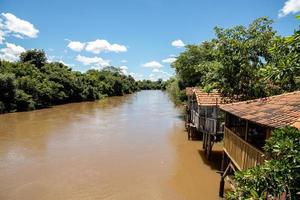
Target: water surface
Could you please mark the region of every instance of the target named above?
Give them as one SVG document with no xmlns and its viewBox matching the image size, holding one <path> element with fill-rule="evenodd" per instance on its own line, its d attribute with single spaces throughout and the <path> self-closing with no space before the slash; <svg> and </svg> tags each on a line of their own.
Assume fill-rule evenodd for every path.
<svg viewBox="0 0 300 200">
<path fill-rule="evenodd" d="M 219 179 L 215 166 L 206 162 L 202 155 L 201 145 L 200 141 L 188 141 L 184 129 L 181 110 L 175 107 L 166 94 L 160 91 L 142 91 L 131 95 L 109 98 L 100 101 L 70 104 L 58 106 L 52 108 L 27 112 L 0 115 L 0 199 L 48 200 L 53 199 L 59 200 L 76 199 L 140 200 L 163 199 L 169 200 L 217 199 Z"/>
</svg>

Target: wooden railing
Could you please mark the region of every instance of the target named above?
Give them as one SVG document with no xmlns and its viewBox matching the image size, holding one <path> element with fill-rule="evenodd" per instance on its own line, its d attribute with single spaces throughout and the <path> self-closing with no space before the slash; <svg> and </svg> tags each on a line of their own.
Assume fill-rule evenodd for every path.
<svg viewBox="0 0 300 200">
<path fill-rule="evenodd" d="M 199 121 L 200 129 L 202 129 L 204 131 L 212 134 L 223 132 L 223 127 L 221 125 L 221 121 L 217 120 L 218 119 L 210 118 L 200 117 L 200 123 Z"/>
<path fill-rule="evenodd" d="M 196 126 L 197 130 L 199 126 L 199 117 L 198 113 L 194 110 L 192 110 L 192 121 L 191 119 L 192 123 Z"/>
<path fill-rule="evenodd" d="M 216 119 L 206 118 L 205 130 L 210 133 L 214 133 L 212 134 L 216 133 Z"/>
<path fill-rule="evenodd" d="M 232 132 L 229 128 L 225 127 L 224 134 L 224 149 L 226 153 L 239 170 L 241 170 L 253 167 L 264 162 L 264 156 L 263 152 L 254 147 Z"/>
</svg>

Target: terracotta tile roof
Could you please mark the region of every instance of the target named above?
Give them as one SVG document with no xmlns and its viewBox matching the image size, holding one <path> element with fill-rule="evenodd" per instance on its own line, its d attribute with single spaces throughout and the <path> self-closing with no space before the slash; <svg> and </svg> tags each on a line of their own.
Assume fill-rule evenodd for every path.
<svg viewBox="0 0 300 200">
<path fill-rule="evenodd" d="M 225 99 L 221 96 L 221 94 L 216 91 L 215 91 L 208 93 L 196 88 L 194 90 L 195 97 L 196 95 L 197 104 L 200 106 L 214 106 L 216 105 L 225 103 Z"/>
<path fill-rule="evenodd" d="M 222 105 L 219 107 L 223 110 L 239 117 L 259 124 L 277 128 L 278 127 L 282 127 L 288 125 L 292 125 L 300 129 L 300 90 L 295 92 L 287 93 L 266 98 L 257 99 L 253 100 L 234 103 L 230 104 Z"/>
<path fill-rule="evenodd" d="M 186 90 L 186 95 L 188 96 L 192 96 L 193 95 L 194 87 L 186 87 L 185 92 Z"/>
</svg>

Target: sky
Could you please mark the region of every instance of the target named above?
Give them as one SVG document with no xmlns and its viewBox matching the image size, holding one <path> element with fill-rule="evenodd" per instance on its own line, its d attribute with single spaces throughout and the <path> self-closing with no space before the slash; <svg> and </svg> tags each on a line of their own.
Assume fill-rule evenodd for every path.
<svg viewBox="0 0 300 200">
<path fill-rule="evenodd" d="M 215 37 L 213 29 L 215 26 L 229 28 L 238 25 L 247 25 L 257 18 L 267 16 L 275 21 L 273 26 L 279 35 L 286 36 L 292 34 L 299 26 L 299 20 L 295 20 L 295 15 L 300 12 L 300 0 L 214 0 L 75 0 L 0 0 L 0 59 L 16 61 L 21 53 L 28 49 L 43 49 L 46 53 L 48 60 L 62 62 L 74 70 L 84 72 L 90 69 L 100 69 L 108 65 L 119 67 L 124 74 L 130 74 L 136 79 L 146 79 L 155 80 L 161 77 L 165 80 L 174 75 L 174 69 L 169 66 L 183 50 L 186 44 L 197 44 Z"/>
</svg>

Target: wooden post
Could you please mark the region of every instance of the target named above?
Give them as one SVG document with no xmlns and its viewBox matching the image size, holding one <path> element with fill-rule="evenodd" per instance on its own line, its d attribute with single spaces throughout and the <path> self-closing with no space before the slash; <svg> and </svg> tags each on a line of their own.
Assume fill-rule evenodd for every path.
<svg viewBox="0 0 300 200">
<path fill-rule="evenodd" d="M 225 168 L 224 170 L 225 164 L 225 153 L 223 150 L 222 155 L 222 159 L 221 168 L 221 172 L 224 172 Z"/>
<path fill-rule="evenodd" d="M 224 150 L 222 156 L 221 172 L 221 178 L 219 186 L 219 197 L 223 198 L 224 196 L 224 190 L 225 182 L 224 178 L 225 180 L 224 176 L 225 170 L 225 165 L 227 162 L 225 160 L 226 158 Z"/>
<path fill-rule="evenodd" d="M 248 121 L 247 119 L 246 124 L 245 137 L 245 141 L 247 141 L 248 137 L 248 129 L 249 129 L 248 125 Z"/>
<path fill-rule="evenodd" d="M 206 138 L 206 134 L 207 133 L 203 132 L 203 136 L 202 141 L 203 145 L 202 143 L 202 149 L 206 149 L 205 148 L 206 143 L 205 145 Z"/>
<path fill-rule="evenodd" d="M 219 197 L 223 198 L 224 196 L 224 189 L 225 183 L 224 179 L 223 174 L 221 174 L 221 178 L 219 188 Z"/>
</svg>

